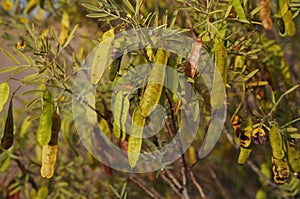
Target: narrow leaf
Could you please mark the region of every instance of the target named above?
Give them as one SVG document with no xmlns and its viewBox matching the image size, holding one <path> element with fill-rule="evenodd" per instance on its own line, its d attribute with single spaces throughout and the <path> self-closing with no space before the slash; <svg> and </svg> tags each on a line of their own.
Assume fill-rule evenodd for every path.
<svg viewBox="0 0 300 199">
<path fill-rule="evenodd" d="M 6 50 L 2 48 L 1 47 L 1 51 L 13 61 L 17 64 L 20 65 L 20 64 L 19 60 L 16 59 L 14 55 L 13 55 L 9 52 Z"/>
</svg>

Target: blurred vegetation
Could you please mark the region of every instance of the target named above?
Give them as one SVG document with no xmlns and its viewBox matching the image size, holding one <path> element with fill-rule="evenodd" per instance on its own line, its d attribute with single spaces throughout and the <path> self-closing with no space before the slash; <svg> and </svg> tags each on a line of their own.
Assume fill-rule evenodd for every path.
<svg viewBox="0 0 300 199">
<path fill-rule="evenodd" d="M 0 198 L 200 198 L 300 198 L 300 151 L 299 147 L 300 111 L 300 43 L 299 39 L 300 25 L 299 13 L 300 5 L 299 0 L 257 1 L 222 0 L 216 1 L 194 0 L 190 1 L 176 0 L 72 0 L 57 1 L 51 0 L 0 0 L 0 46 L 3 56 L 10 58 L 14 65 L 0 65 L 0 125 L 1 146 L 0 151 Z M 100 162 L 87 151 L 81 142 L 75 127 L 72 114 L 73 83 L 89 53 L 107 37 L 127 30 L 143 27 L 153 27 L 163 31 L 168 29 L 191 36 L 214 60 L 222 64 L 222 76 L 226 86 L 227 114 L 224 128 L 218 142 L 211 153 L 203 159 L 199 159 L 197 155 L 210 120 L 213 98 L 207 89 L 203 89 L 203 80 L 199 71 L 194 74 L 187 72 L 188 60 L 170 53 L 168 63 L 173 63 L 173 68 L 190 81 L 196 93 L 200 107 L 194 114 L 204 115 L 195 139 L 187 151 L 176 161 L 158 171 L 139 174 L 124 173 L 110 168 Z M 112 87 L 130 69 L 153 60 L 159 50 L 144 45 L 144 50 L 139 50 L 124 55 L 110 66 L 117 65 L 117 71 L 111 71 L 105 77 L 105 84 L 98 82 L 96 108 L 99 124 L 109 138 L 115 143 L 126 149 L 130 138 L 122 132 L 117 133 L 111 102 Z M 157 100 L 167 108 L 167 120 L 174 128 L 164 128 L 160 134 L 146 140 L 153 145 L 134 146 L 132 150 L 153 150 L 171 141 L 177 129 L 176 107 L 178 99 L 167 99 L 171 95 L 168 89 L 163 89 L 161 97 Z M 48 144 L 42 146 L 38 137 L 42 128 L 57 131 L 43 125 L 42 119 L 52 121 L 45 112 L 46 101 L 52 103 L 54 112 L 60 114 L 61 126 L 58 137 L 45 138 Z M 47 147 L 57 147 L 57 155 L 56 162 L 47 164 L 54 172 L 53 177 L 40 174 L 43 154 Z M 130 105 L 127 109 L 132 115 L 147 88 L 140 88 L 128 98 Z M 46 92 L 50 91 L 51 96 L 45 97 Z M 134 160 L 130 165 L 134 166 Z"/>
</svg>

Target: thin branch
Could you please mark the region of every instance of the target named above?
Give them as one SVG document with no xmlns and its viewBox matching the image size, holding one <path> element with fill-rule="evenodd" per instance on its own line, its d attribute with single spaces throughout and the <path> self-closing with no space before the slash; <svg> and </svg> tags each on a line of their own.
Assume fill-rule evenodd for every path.
<svg viewBox="0 0 300 199">
<path fill-rule="evenodd" d="M 24 166 L 18 159 L 14 159 L 16 162 L 18 166 L 24 175 L 25 174 L 28 172 L 26 172 L 26 168 Z M 29 179 L 28 180 L 29 182 L 35 190 L 38 190 L 38 187 L 31 175 L 29 175 Z"/>
<path fill-rule="evenodd" d="M 167 177 L 166 176 L 165 171 L 162 171 L 160 175 L 164 181 L 168 184 L 169 184 L 169 185 L 177 195 L 178 195 L 181 199 L 182 195 L 180 192 L 178 187 L 176 187 L 176 185 Z"/>
<path fill-rule="evenodd" d="M 189 173 L 191 177 L 191 179 L 194 185 L 197 189 L 201 197 L 201 198 L 206 199 L 206 197 L 203 190 L 201 186 L 197 181 L 195 178 L 195 177 L 191 169 L 188 169 Z"/>
<path fill-rule="evenodd" d="M 180 161 L 181 159 L 181 166 L 182 182 L 182 187 L 180 191 L 182 192 L 185 198 L 189 198 L 189 196 L 187 190 L 187 178 L 188 180 L 187 176 L 188 172 L 187 174 L 187 165 L 186 163 L 184 154 L 182 154 Z"/>
<path fill-rule="evenodd" d="M 208 165 L 207 167 L 212 177 L 216 183 L 216 184 L 219 188 L 224 198 L 225 199 L 229 199 L 228 195 L 229 197 L 229 195 L 226 190 L 223 186 L 218 178 L 216 173 L 215 172 L 212 168 L 212 167 Z"/>
<path fill-rule="evenodd" d="M 142 189 L 152 198 L 159 199 L 163 199 L 164 197 L 159 194 L 156 190 L 148 186 L 146 182 L 138 176 L 134 174 L 133 174 L 129 176 L 129 178 L 132 182 L 136 184 Z"/>
</svg>

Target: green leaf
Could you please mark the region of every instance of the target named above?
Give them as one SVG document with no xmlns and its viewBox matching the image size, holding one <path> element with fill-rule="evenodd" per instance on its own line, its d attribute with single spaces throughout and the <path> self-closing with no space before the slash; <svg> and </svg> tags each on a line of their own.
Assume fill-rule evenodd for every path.
<svg viewBox="0 0 300 199">
<path fill-rule="evenodd" d="M 7 101 L 9 96 L 10 90 L 9 84 L 6 82 L 4 82 L 0 84 L 0 113 L 3 109 L 3 108 Z"/>
<path fill-rule="evenodd" d="M 236 12 L 238 17 L 239 17 L 239 19 L 244 21 L 248 23 L 249 23 L 248 20 L 247 20 L 242 6 L 240 0 L 232 0 L 232 4 L 235 9 Z"/>
<path fill-rule="evenodd" d="M 46 199 L 48 195 L 48 187 L 47 186 L 43 186 L 41 187 L 40 187 L 37 193 L 37 198 L 42 199 Z"/>
<path fill-rule="evenodd" d="M 13 49 L 16 54 L 17 52 L 18 56 L 19 56 L 26 62 L 29 64 L 33 64 L 29 58 L 28 60 L 28 57 L 22 52 L 18 49 L 14 47 Z"/>
<path fill-rule="evenodd" d="M 99 12 L 103 11 L 98 7 L 85 3 L 82 3 L 82 6 L 92 11 Z"/>
<path fill-rule="evenodd" d="M 109 16 L 109 14 L 105 13 L 89 13 L 91 14 L 87 14 L 86 17 L 93 18 L 101 18 Z"/>
<path fill-rule="evenodd" d="M 251 72 L 242 79 L 245 81 L 247 81 L 255 75 L 259 70 L 260 69 L 255 69 L 255 70 Z"/>
<path fill-rule="evenodd" d="M 0 167 L 0 173 L 4 173 L 9 167 L 11 162 L 11 157 L 9 156 L 7 156 L 3 162 L 0 163 L 2 163 Z"/>
<path fill-rule="evenodd" d="M 22 96 L 35 94 L 39 94 L 43 92 L 44 92 L 44 90 L 36 89 L 32 90 L 30 90 L 25 92 L 21 94 Z"/>
<path fill-rule="evenodd" d="M 145 118 L 140 114 L 141 110 L 139 105 L 138 107 L 136 107 L 133 113 L 131 130 L 130 135 L 128 141 L 128 160 L 131 167 L 131 168 L 135 167 L 139 157 L 142 145 L 142 140 L 143 128 L 145 124 Z"/>
<path fill-rule="evenodd" d="M 173 28 L 176 22 L 178 11 L 179 10 L 175 10 L 172 15 L 172 18 L 170 24 L 170 29 L 174 29 Z"/>
<path fill-rule="evenodd" d="M 76 24 L 68 37 L 62 48 L 64 48 L 69 45 L 69 44 L 74 37 L 75 35 L 75 33 L 79 25 L 77 24 Z"/>
<path fill-rule="evenodd" d="M 123 4 L 124 2 L 126 6 L 132 13 L 135 13 L 135 10 L 131 4 L 129 0 L 123 0 Z"/>
<path fill-rule="evenodd" d="M 15 70 L 21 67 L 19 66 L 11 66 L 13 67 L 9 67 L 1 69 L 0 70 L 0 74 L 3 73 L 10 72 Z"/>
<path fill-rule="evenodd" d="M 16 59 L 14 55 L 13 55 L 9 52 L 6 50 L 2 48 L 1 47 L 1 51 L 13 61 L 17 64 L 20 65 L 21 63 L 20 64 L 19 60 Z"/>
<path fill-rule="evenodd" d="M 225 13 L 225 18 L 224 16 L 225 20 L 229 15 L 231 11 L 233 6 L 232 5 L 228 5 L 228 6 Z"/>
</svg>

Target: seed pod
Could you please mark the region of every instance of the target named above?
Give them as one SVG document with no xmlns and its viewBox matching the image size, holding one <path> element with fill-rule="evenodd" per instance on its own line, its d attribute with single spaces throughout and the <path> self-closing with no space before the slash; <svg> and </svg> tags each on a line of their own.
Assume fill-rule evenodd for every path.
<svg viewBox="0 0 300 199">
<path fill-rule="evenodd" d="M 190 146 L 188 149 L 188 160 L 190 165 L 191 163 L 191 165 L 195 163 L 197 160 L 195 149 L 193 146 Z"/>
<path fill-rule="evenodd" d="M 261 21 L 262 21 L 262 26 L 263 24 L 264 29 L 269 30 L 272 28 L 272 21 L 270 17 L 270 1 L 268 0 L 260 0 L 260 5 L 261 3 L 262 8 L 259 13 Z"/>
<path fill-rule="evenodd" d="M 61 119 L 57 112 L 54 112 L 52 116 L 53 121 L 51 131 L 52 129 L 51 138 L 48 144 L 49 145 L 43 145 L 42 148 L 42 158 L 41 175 L 44 178 L 50 178 L 52 177 L 54 173 L 54 169 L 57 157 L 58 139 L 58 134 L 60 130 L 61 126 Z"/>
<path fill-rule="evenodd" d="M 121 141 L 125 140 L 126 136 L 126 126 L 127 115 L 129 111 L 130 103 L 128 97 L 124 97 L 122 91 L 119 91 L 116 96 L 115 100 L 114 109 L 114 119 L 113 128 L 116 138 L 123 140 Z"/>
<path fill-rule="evenodd" d="M 250 154 L 252 150 L 253 149 L 240 147 L 240 151 L 238 159 L 238 164 L 244 164 L 247 160 L 250 155 Z"/>
<path fill-rule="evenodd" d="M 52 177 L 54 173 L 54 169 L 57 157 L 57 150 L 58 146 L 56 145 L 52 146 L 48 145 L 43 145 L 42 148 L 42 164 L 40 172 L 42 177 L 45 178 L 50 178 Z"/>
<path fill-rule="evenodd" d="M 286 34 L 285 29 L 285 25 L 283 19 L 284 18 L 278 18 L 277 21 L 278 26 L 280 34 L 282 35 L 280 36 L 285 36 L 285 32 Z"/>
<path fill-rule="evenodd" d="M 54 112 L 53 116 L 52 117 L 52 132 L 50 142 L 47 144 L 51 146 L 59 144 L 58 143 L 58 134 L 60 130 L 61 126 L 61 119 L 59 115 L 58 116 L 57 112 Z"/>
<path fill-rule="evenodd" d="M 199 63 L 200 59 L 200 55 L 202 47 L 202 38 L 198 39 L 193 42 L 191 51 L 188 57 L 187 63 L 185 69 L 185 75 L 193 79 L 197 71 L 197 67 Z"/>
<path fill-rule="evenodd" d="M 244 148 L 246 148 L 250 146 L 251 142 L 251 135 L 252 130 L 251 126 L 248 126 L 248 128 L 247 126 L 241 134 L 240 139 L 240 146 Z"/>
<path fill-rule="evenodd" d="M 4 149 L 9 149 L 12 145 L 14 140 L 14 136 L 13 132 L 14 130 L 13 113 L 13 107 L 12 98 L 11 98 L 9 106 L 9 108 L 5 124 L 4 133 L 4 134 L 1 141 L 1 147 Z"/>
<path fill-rule="evenodd" d="M 135 167 L 139 157 L 142 145 L 142 140 L 143 128 L 145 123 L 145 119 L 140 113 L 140 106 L 137 106 L 133 113 L 132 121 L 131 132 L 128 141 L 128 160 L 131 167 L 131 168 Z"/>
<path fill-rule="evenodd" d="M 252 133 L 252 139 L 255 144 L 263 144 L 266 140 L 266 134 L 264 130 L 265 129 L 263 129 L 259 127 L 255 129 L 254 129 Z"/>
<path fill-rule="evenodd" d="M 274 124 L 271 128 L 269 134 L 270 143 L 272 150 L 272 156 L 277 159 L 283 159 L 285 155 L 284 153 L 282 140 L 282 136 L 277 125 L 278 124 Z"/>
<path fill-rule="evenodd" d="M 8 99 L 10 90 L 9 86 L 7 82 L 4 82 L 0 84 L 0 112 L 2 111 L 4 106 L 6 103 Z"/>
<path fill-rule="evenodd" d="M 291 11 L 289 9 L 283 17 L 284 24 L 286 28 L 285 27 L 286 35 L 289 36 L 294 36 L 296 32 L 296 28 L 293 20 L 293 15 Z"/>
<path fill-rule="evenodd" d="M 43 104 L 42 110 L 42 114 L 40 118 L 40 122 L 37 134 L 37 140 L 40 145 L 44 145 L 48 144 L 51 138 L 52 130 L 52 119 L 54 108 L 54 101 L 49 90 L 47 89 L 45 89 L 42 100 Z"/>
<path fill-rule="evenodd" d="M 115 34 L 115 32 L 114 27 L 103 34 L 100 44 L 101 45 L 105 47 L 104 49 L 98 46 L 95 52 L 94 59 L 93 57 L 93 62 L 91 68 L 91 83 L 95 85 L 101 80 L 102 76 L 105 71 L 107 64 L 107 62 L 110 56 L 110 50 L 113 40 L 114 39 L 109 37 L 113 37 Z M 105 46 L 103 45 L 104 41 L 106 45 Z M 100 67 L 103 66 L 104 64 L 104 67 Z M 107 41 L 104 40 L 108 39 L 107 40 Z"/>
<path fill-rule="evenodd" d="M 165 71 L 168 58 L 168 53 L 161 49 L 158 49 L 156 53 L 155 61 L 152 68 L 150 72 L 150 75 L 148 79 L 148 85 L 147 85 L 143 96 L 142 97 L 140 104 L 141 115 L 144 117 L 148 117 L 155 108 L 157 105 L 160 99 L 164 82 L 165 76 Z"/>
<path fill-rule="evenodd" d="M 235 115 L 231 123 L 231 125 L 234 131 L 237 132 L 237 130 L 239 130 L 241 126 L 242 122 L 242 119 L 237 115 Z"/>
<path fill-rule="evenodd" d="M 278 184 L 284 184 L 287 180 L 289 178 L 290 172 L 287 160 L 286 158 L 280 159 L 281 160 L 272 157 L 272 169 L 274 177 L 273 176 L 274 181 Z"/>
<path fill-rule="evenodd" d="M 294 143 L 287 142 L 287 153 L 288 161 L 290 165 L 292 170 L 293 170 L 293 172 L 299 173 L 300 171 L 300 159 L 299 154 L 298 154 L 294 145 Z"/>
<path fill-rule="evenodd" d="M 122 57 L 123 56 L 119 57 L 116 59 L 108 66 L 109 80 L 113 81 L 117 75 L 120 68 Z"/>
<path fill-rule="evenodd" d="M 228 58 L 227 51 L 223 43 L 221 42 L 219 42 L 216 46 L 215 56 L 216 66 L 219 71 L 220 74 L 223 80 L 224 85 L 226 85 L 227 81 L 228 65 L 227 60 L 228 62 Z"/>
<path fill-rule="evenodd" d="M 228 66 L 227 61 L 228 60 L 227 51 L 225 47 L 222 42 L 220 42 L 216 45 L 215 50 L 215 58 L 216 66 L 214 70 L 213 84 L 212 86 L 211 95 L 210 102 L 211 100 L 211 105 L 214 109 L 218 109 L 222 107 L 225 103 L 226 99 L 225 97 L 226 93 L 225 88 L 227 81 Z"/>
</svg>

